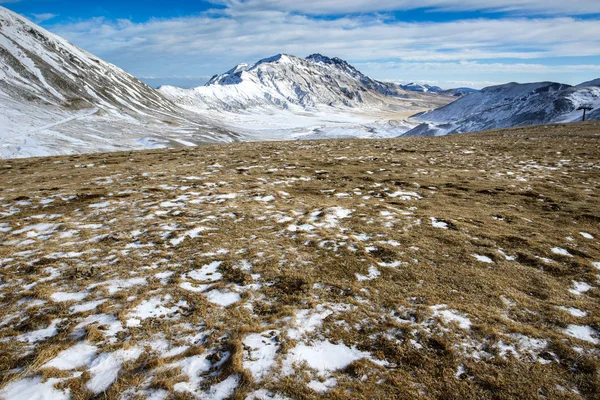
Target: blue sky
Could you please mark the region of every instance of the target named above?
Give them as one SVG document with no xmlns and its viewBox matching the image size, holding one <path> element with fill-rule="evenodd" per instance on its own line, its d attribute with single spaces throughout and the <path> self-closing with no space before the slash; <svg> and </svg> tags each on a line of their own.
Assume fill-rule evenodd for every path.
<svg viewBox="0 0 600 400">
<path fill-rule="evenodd" d="M 127 70 L 152 85 L 171 84 L 188 87 L 202 84 L 213 74 L 224 72 L 240 62 L 250 63 L 281 52 L 301 56 L 317 53 L 344 58 L 374 78 L 401 82 L 418 81 L 449 87 L 466 86 L 479 87 L 512 81 L 521 82 L 551 80 L 574 84 L 600 77 L 600 0 L 590 0 L 389 0 L 382 2 L 367 0 L 280 0 L 136 1 L 0 0 L 0 4 L 31 19 L 85 49 Z"/>
</svg>

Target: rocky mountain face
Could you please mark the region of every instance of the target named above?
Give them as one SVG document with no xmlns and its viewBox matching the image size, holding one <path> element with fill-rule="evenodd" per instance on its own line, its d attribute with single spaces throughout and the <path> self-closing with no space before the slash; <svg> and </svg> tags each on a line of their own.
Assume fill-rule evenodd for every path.
<svg viewBox="0 0 600 400">
<path fill-rule="evenodd" d="M 186 135 L 188 142 L 231 140 L 230 136 L 223 130 L 182 109 L 125 71 L 73 45 L 22 17 L 0 6 L 0 136 L 2 140 L 0 155 L 5 157 L 58 154 L 133 148 L 162 147 L 177 143 L 172 140 Z"/>
<path fill-rule="evenodd" d="M 588 105 L 593 109 L 588 115 L 588 119 L 600 119 L 600 79 L 575 86 L 552 82 L 545 82 L 524 84 L 512 83 L 490 87 L 461 98 L 454 102 L 438 109 L 420 114 L 415 118 L 424 123 L 404 134 L 408 136 L 437 136 L 449 134 L 472 132 L 493 129 L 551 123 L 571 122 L 580 120 L 582 116 L 581 106 Z"/>
</svg>

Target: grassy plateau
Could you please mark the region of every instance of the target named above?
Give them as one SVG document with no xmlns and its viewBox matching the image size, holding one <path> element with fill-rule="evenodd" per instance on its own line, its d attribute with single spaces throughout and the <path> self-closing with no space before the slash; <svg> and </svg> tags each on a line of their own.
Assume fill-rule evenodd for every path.
<svg viewBox="0 0 600 400">
<path fill-rule="evenodd" d="M 44 395 L 57 399 L 592 399 L 600 399 L 600 122 L 539 126 L 436 138 L 245 143 L 164 150 L 38 158 L 0 161 L 0 398 L 33 398 Z"/>
</svg>

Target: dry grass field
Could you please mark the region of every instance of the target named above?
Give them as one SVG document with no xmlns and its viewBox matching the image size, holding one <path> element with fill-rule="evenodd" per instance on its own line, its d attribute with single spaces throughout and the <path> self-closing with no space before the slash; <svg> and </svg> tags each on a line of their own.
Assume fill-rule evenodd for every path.
<svg viewBox="0 0 600 400">
<path fill-rule="evenodd" d="M 0 398 L 153 399 L 600 399 L 600 122 L 578 124 L 531 127 L 448 137 L 237 144 L 179 149 L 0 161 Z"/>
</svg>

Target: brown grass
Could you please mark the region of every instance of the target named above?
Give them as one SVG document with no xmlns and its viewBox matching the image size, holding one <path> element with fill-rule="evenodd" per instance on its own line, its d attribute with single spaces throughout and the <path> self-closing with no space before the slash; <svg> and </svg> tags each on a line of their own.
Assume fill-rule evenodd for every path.
<svg viewBox="0 0 600 400">
<path fill-rule="evenodd" d="M 600 361 L 597 347 L 564 334 L 567 325 L 588 326 L 600 332 L 600 291 L 594 262 L 600 262 L 600 123 L 530 127 L 440 138 L 259 143 L 3 161 L 0 170 L 0 221 L 13 229 L 0 235 L 0 286 L 0 321 L 9 321 L 0 327 L 0 386 L 27 376 L 60 377 L 76 398 L 95 398 L 84 389 L 89 373 L 73 380 L 65 371 L 41 369 L 42 365 L 76 342 L 68 335 L 84 317 L 102 313 L 116 317 L 125 328 L 112 339 L 100 323 L 84 327 L 84 338 L 106 352 L 133 346 L 146 347 L 143 356 L 122 366 L 118 378 L 102 398 L 119 398 L 126 389 L 162 389 L 181 399 L 188 395 L 174 392 L 175 385 L 188 379 L 174 363 L 196 355 L 231 353 L 228 360 L 205 377 L 205 390 L 235 374 L 241 381 L 232 398 L 239 399 L 262 387 L 292 398 L 371 399 L 481 399 L 598 398 L 600 391 Z M 343 304 L 351 308 L 328 315 L 317 330 L 300 340 L 307 343 L 323 339 L 368 351 L 385 366 L 363 359 L 329 375 L 339 382 L 324 395 L 309 389 L 307 382 L 326 379 L 303 367 L 291 376 L 278 376 L 283 358 L 299 341 L 288 339 L 284 331 L 295 323 L 297 309 L 316 309 L 322 304 Z M 245 335 L 273 329 L 282 330 L 277 366 L 268 380 L 259 382 L 243 367 Z M 222 262 L 219 271 L 223 276 L 211 289 L 228 289 L 259 283 L 259 288 L 242 292 L 242 300 L 226 309 L 210 303 L 204 294 L 183 289 L 180 284 L 206 285 L 183 276 L 214 261 Z M 140 327 L 126 327 L 133 309 L 150 298 L 172 295 L 171 305 L 186 302 L 175 314 L 142 320 Z M 500 343 L 518 345 L 515 334 L 547 341 L 547 346 L 535 354 L 500 355 Z M 81 302 L 53 303 L 51 294 L 58 292 L 90 292 L 83 302 L 105 299 L 96 309 L 74 314 L 69 308 Z M 434 314 L 430 307 L 441 303 L 468 316 L 473 326 L 468 332 Z M 45 327 L 62 318 L 57 335 L 32 345 L 18 340 L 19 336 Z M 175 345 L 191 346 L 185 353 L 166 359 L 149 342 L 159 336 Z M 43 222 L 58 225 L 46 239 L 14 231 Z M 111 294 L 108 284 L 89 289 L 94 283 L 145 277 L 146 284 L 124 287 Z M 335 225 L 326 224 L 330 207 L 349 209 L 353 213 Z M 569 293 L 573 281 L 588 283 L 593 288 L 581 296 Z M 171 241 L 200 226 L 210 228 L 173 246 Z M 372 265 L 382 274 L 374 280 L 358 281 L 355 274 L 367 276 Z M 586 317 L 575 317 L 556 306 L 574 307 L 587 313 Z M 205 339 L 192 344 L 185 339 L 202 330 Z M 418 193 L 421 199 L 392 195 L 397 191 Z M 431 218 L 446 223 L 448 230 L 432 227 Z M 552 253 L 554 247 L 566 249 L 572 257 Z M 493 264 L 476 261 L 474 254 L 489 257 Z M 88 206 L 110 201 L 108 210 Z M 486 359 L 470 356 L 475 350 L 487 354 Z M 244 259 L 253 264 L 250 271 L 241 267 Z M 80 224 L 100 224 L 101 228 L 81 228 Z M 78 253 L 57 259 L 56 252 Z M 579 232 L 589 232 L 595 239 L 584 239 Z M 275 200 L 265 202 L 255 199 L 271 195 Z M 154 275 L 168 271 L 174 274 L 161 278 Z M 40 301 L 33 308 L 22 308 L 32 301 Z M 39 203 L 53 196 L 54 203 Z M 216 197 L 236 193 L 236 198 Z"/>
</svg>

